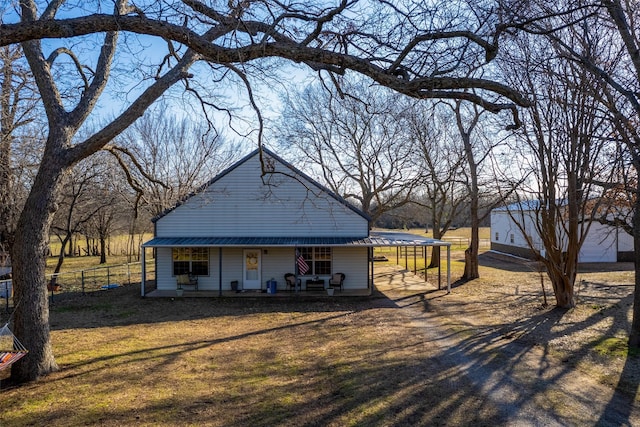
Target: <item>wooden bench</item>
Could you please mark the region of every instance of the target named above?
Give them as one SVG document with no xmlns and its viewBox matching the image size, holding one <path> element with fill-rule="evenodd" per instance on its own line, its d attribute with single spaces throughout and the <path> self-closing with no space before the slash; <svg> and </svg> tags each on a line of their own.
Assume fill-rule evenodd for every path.
<svg viewBox="0 0 640 427">
<path fill-rule="evenodd" d="M 191 274 L 182 274 L 176 276 L 178 289 L 179 288 L 183 288 L 185 286 L 194 286 L 194 290 L 198 291 L 198 276 Z"/>
<path fill-rule="evenodd" d="M 324 291 L 325 287 L 325 281 L 322 279 L 315 280 L 313 279 L 307 279 L 305 283 L 306 283 L 306 289 L 307 291 L 312 290 L 319 290 Z"/>
</svg>

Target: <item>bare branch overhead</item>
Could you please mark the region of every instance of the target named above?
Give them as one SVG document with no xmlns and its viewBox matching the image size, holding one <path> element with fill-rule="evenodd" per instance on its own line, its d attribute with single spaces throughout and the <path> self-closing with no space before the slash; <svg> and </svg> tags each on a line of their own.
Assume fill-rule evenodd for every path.
<svg viewBox="0 0 640 427">
<path fill-rule="evenodd" d="M 372 23 L 364 16 L 363 5 L 356 2 L 342 2 L 337 8 L 316 10 L 311 6 L 308 11 L 280 5 L 266 4 L 261 8 L 252 4 L 244 8 L 242 13 L 216 9 L 196 1 L 184 1 L 189 10 L 180 9 L 181 21 L 169 19 L 161 14 L 94 14 L 68 19 L 36 19 L 17 23 L 0 25 L 0 46 L 45 38 L 68 38 L 103 32 L 118 31 L 155 36 L 181 43 L 199 54 L 207 61 L 219 64 L 240 64 L 267 58 L 278 57 L 306 64 L 315 70 L 324 69 L 334 72 L 355 71 L 369 77 L 378 83 L 415 98 L 463 98 L 493 112 L 508 110 L 515 111 L 515 106 L 529 106 L 529 101 L 525 97 L 500 82 L 476 77 L 459 77 L 496 56 L 497 45 L 492 34 L 483 35 L 475 33 L 473 28 L 461 29 L 425 27 L 417 28 L 419 24 L 409 13 L 385 7 L 389 23 Z M 463 52 L 447 57 L 454 65 L 437 64 L 446 49 Z M 450 59 L 464 54 L 466 60 Z M 469 96 L 466 91 L 475 91 L 475 95 Z M 462 75 L 457 69 L 466 67 Z M 372 29 L 381 30 L 379 34 Z"/>
</svg>

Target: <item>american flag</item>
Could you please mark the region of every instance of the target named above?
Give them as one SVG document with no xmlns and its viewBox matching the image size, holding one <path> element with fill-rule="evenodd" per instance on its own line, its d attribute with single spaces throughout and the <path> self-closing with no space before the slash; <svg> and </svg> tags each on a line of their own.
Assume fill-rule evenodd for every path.
<svg viewBox="0 0 640 427">
<path fill-rule="evenodd" d="M 298 271 L 300 275 L 304 275 L 308 272 L 310 268 L 303 256 L 299 252 L 297 259 L 297 261 Z"/>
</svg>

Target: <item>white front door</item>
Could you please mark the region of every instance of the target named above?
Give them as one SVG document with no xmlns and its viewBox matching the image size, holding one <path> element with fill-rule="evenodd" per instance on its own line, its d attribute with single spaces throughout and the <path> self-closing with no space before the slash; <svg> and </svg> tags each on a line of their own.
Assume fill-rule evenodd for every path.
<svg viewBox="0 0 640 427">
<path fill-rule="evenodd" d="M 243 289 L 261 289 L 261 249 L 246 249 L 243 251 L 244 257 L 243 270 Z"/>
</svg>

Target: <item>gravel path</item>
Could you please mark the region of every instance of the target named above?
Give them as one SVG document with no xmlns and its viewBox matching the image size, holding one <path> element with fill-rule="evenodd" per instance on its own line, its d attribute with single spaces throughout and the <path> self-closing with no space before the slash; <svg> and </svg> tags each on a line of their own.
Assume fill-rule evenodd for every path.
<svg viewBox="0 0 640 427">
<path fill-rule="evenodd" d="M 503 425 L 518 426 L 545 426 L 590 425 L 609 426 L 640 425 L 640 410 L 631 397 L 617 392 L 611 387 L 601 384 L 568 362 L 554 355 L 545 346 L 532 344 L 529 340 L 521 339 L 517 331 L 507 331 L 503 328 L 481 326 L 473 313 L 452 316 L 443 305 L 438 304 L 438 298 L 456 298 L 431 288 L 425 293 L 425 284 L 411 275 L 382 269 L 378 273 L 378 290 L 388 297 L 390 302 L 400 306 L 409 320 L 442 355 L 443 369 L 456 370 L 474 385 L 470 392 L 479 394 L 497 408 Z"/>
</svg>

